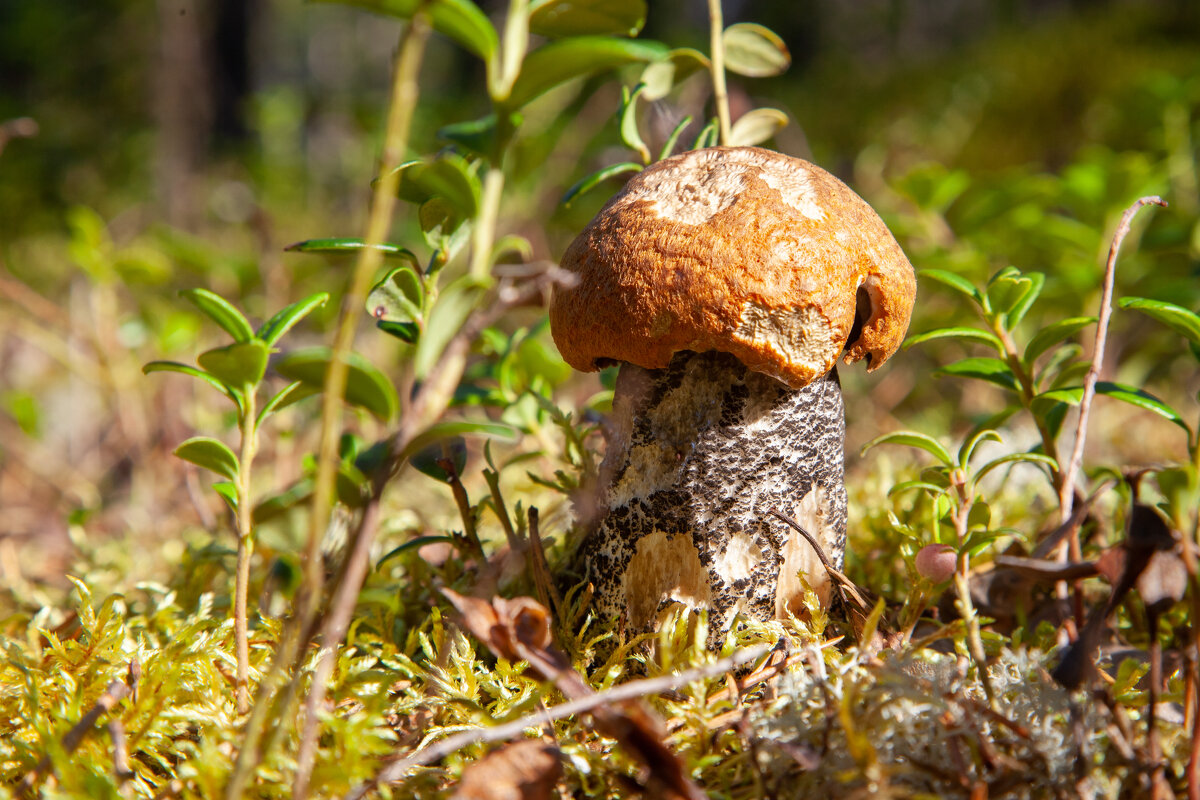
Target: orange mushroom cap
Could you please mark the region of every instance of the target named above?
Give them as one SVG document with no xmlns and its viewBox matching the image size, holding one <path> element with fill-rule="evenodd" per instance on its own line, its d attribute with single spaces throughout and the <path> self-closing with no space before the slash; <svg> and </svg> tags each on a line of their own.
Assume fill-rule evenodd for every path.
<svg viewBox="0 0 1200 800">
<path fill-rule="evenodd" d="M 772 376 L 797 389 L 829 372 L 844 349 L 846 364 L 867 357 L 869 370 L 877 368 L 895 352 L 906 333 L 915 296 L 914 269 L 881 219 L 866 202 L 830 173 L 803 160 L 754 147 L 712 147 L 668 158 L 641 171 L 607 204 L 564 253 L 562 267 L 580 276 L 577 285 L 555 291 L 550 306 L 551 333 L 564 359 L 577 370 L 593 371 L 614 360 L 652 369 L 664 368 L 676 351 L 726 351 L 738 357 L 749 369 Z M 858 313 L 861 329 L 847 347 Z"/>
</svg>

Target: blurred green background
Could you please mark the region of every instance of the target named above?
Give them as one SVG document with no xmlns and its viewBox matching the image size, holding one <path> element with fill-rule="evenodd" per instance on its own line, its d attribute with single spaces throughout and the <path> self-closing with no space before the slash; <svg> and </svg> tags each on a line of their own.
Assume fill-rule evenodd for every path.
<svg viewBox="0 0 1200 800">
<path fill-rule="evenodd" d="M 148 537 L 179 558 L 178 530 L 213 527 L 218 507 L 168 453 L 194 430 L 227 426 L 216 405 L 177 382 L 145 380 L 139 366 L 155 357 L 191 360 L 210 335 L 175 293 L 180 287 L 209 286 L 257 316 L 319 289 L 342 291 L 349 265 L 282 251 L 290 242 L 315 237 L 361 235 L 386 104 L 390 64 L 401 23 L 342 6 L 258 0 L 8 0 L 0 3 L 0 502 L 0 569 L 10 581 L 57 576 L 83 538 Z M 800 0 L 787 3 L 726 2 L 726 22 L 757 21 L 779 32 L 792 52 L 793 68 L 779 79 L 730 79 L 734 115 L 757 104 L 782 108 L 794 120 L 773 147 L 818 162 L 851 184 L 884 215 L 917 268 L 948 268 L 978 283 L 1005 265 L 1047 273 L 1046 291 L 1026 326 L 1096 310 L 1103 257 L 1120 211 L 1141 194 L 1163 194 L 1172 206 L 1140 220 L 1122 261 L 1118 293 L 1165 299 L 1195 309 L 1200 305 L 1200 235 L 1197 160 L 1200 141 L 1200 4 L 1190 0 L 1075 1 L 961 0 L 957 2 Z M 500 228 L 529 237 L 538 259 L 554 259 L 615 187 L 611 182 L 564 210 L 558 201 L 569 185 L 601 166 L 626 159 L 614 119 L 621 85 L 609 75 L 553 93 L 531 106 Z M 994 388 L 928 377 L 936 366 L 966 354 L 962 344 L 908 350 L 873 376 L 846 370 L 851 473 L 863 475 L 857 445 L 900 425 L 943 436 L 960 432 L 999 408 Z M 1125 314 L 1114 323 L 1110 360 L 1122 377 L 1191 410 L 1200 381 L 1178 343 L 1148 320 Z M 412 140 L 413 152 L 434 152 L 438 127 L 485 112 L 479 66 L 446 40 L 434 36 L 422 73 L 422 92 Z M 1183 447 L 1161 419 L 1124 407 L 1098 415 L 1095 453 L 1127 463 L 1178 457 Z M 642 36 L 672 45 L 706 47 L 707 15 L 699 0 L 654 0 Z M 643 126 L 654 149 L 684 114 L 709 115 L 707 83 L 700 78 L 645 109 Z M 314 426 L 310 416 L 299 416 L 270 449 L 274 486 L 295 478 Z M 957 297 L 923 284 L 912 331 L 972 322 Z M 395 343 L 364 331 L 362 348 L 384 365 Z M 419 243 L 411 207 L 395 221 L 394 240 Z M 315 340 L 337 309 L 331 306 L 306 329 Z M 577 379 L 581 398 L 598 388 L 589 376 Z M 503 17 L 503 3 L 482 3 L 494 20 Z M 535 322 L 542 312 L 531 308 L 516 324 Z M 637 81 L 636 69 L 618 76 L 627 86 Z"/>
</svg>

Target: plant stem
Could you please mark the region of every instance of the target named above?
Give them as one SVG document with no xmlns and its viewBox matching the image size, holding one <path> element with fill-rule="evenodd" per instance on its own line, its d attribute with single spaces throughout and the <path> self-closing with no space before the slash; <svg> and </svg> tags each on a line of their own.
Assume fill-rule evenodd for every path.
<svg viewBox="0 0 1200 800">
<path fill-rule="evenodd" d="M 395 171 L 407 147 L 410 125 L 419 90 L 417 78 L 430 28 L 423 8 L 415 14 L 401 36 L 395 60 L 391 98 L 379 171 L 381 176 L 373 191 L 365 240 L 368 245 L 360 250 L 349 293 L 343 304 L 342 315 L 327 375 L 322 408 L 322 436 L 305 556 L 305 573 L 298 611 L 283 638 L 266 680 L 262 683 L 226 792 L 227 800 L 239 799 L 262 755 L 259 745 L 277 690 L 287 672 L 294 669 L 306 651 L 307 638 L 320 603 L 324 570 L 319 547 L 331 513 L 341 406 L 348 370 L 343 356 L 350 349 L 371 278 L 382 262 L 382 252 L 370 245 L 383 242 L 392 221 L 399 177 Z M 314 751 L 309 751 L 306 773 L 298 766 L 299 799 L 306 795 Z M 275 716 L 278 720 L 290 715 L 295 695 L 291 694 Z"/>
<path fill-rule="evenodd" d="M 247 602 L 251 560 L 253 552 L 253 506 L 251 494 L 252 464 L 258 448 L 257 415 L 256 403 L 257 395 L 256 387 L 247 386 L 243 394 L 244 407 L 242 417 L 241 446 L 237 486 L 237 510 L 238 536 L 234 612 L 234 624 L 237 667 L 235 685 L 238 715 L 245 715 L 250 709 L 248 682 L 248 643 Z"/>
<path fill-rule="evenodd" d="M 1109 322 L 1110 318 L 1117 257 L 1122 243 L 1129 232 L 1133 218 L 1139 209 L 1147 205 L 1166 206 L 1166 202 L 1156 196 L 1146 196 L 1139 199 L 1125 210 L 1115 232 L 1109 251 L 1105 271 L 1101 304 L 1099 311 L 1092 363 L 1085 377 L 1075 440 L 1070 461 L 1067 467 L 1060 493 L 1060 522 L 1064 522 L 1070 517 L 1073 507 L 1076 474 L 1081 466 L 1091 404 L 1095 394 L 1095 388 L 1103 362 Z M 1072 550 L 1077 549 L 1077 533 L 1072 539 Z"/>
<path fill-rule="evenodd" d="M 730 138 L 731 120 L 725 73 L 723 39 L 724 26 L 721 0 L 708 0 L 710 23 L 710 42 L 711 72 L 713 84 L 714 100 L 719 122 L 720 144 L 728 144 Z"/>
<path fill-rule="evenodd" d="M 975 662 L 989 705 L 993 710 L 997 710 L 995 694 L 987 668 L 987 660 L 982 641 L 979 620 L 971 599 L 968 576 L 969 570 L 969 551 L 964 547 L 968 534 L 970 510 L 973 504 L 973 492 L 966 483 L 957 485 L 959 499 L 953 519 L 955 525 L 958 542 L 958 563 L 954 578 L 958 609 L 967 627 L 967 646 L 972 658 Z"/>
<path fill-rule="evenodd" d="M 382 252 L 372 246 L 384 240 L 390 227 L 396 202 L 399 174 L 394 171 L 406 151 L 411 121 L 419 92 L 418 75 L 430 29 L 426 11 L 423 4 L 406 27 L 397 50 L 379 179 L 373 192 L 364 247 L 357 262 L 351 290 L 347 297 L 326 381 L 322 421 L 322 435 L 318 479 L 314 490 L 313 513 L 307 545 L 306 580 L 310 594 L 299 620 L 301 630 L 307 630 L 316 613 L 319 588 L 321 584 L 320 541 L 330 512 L 336 469 L 336 452 L 340 423 L 340 411 L 347 370 L 344 355 L 352 345 L 356 326 L 373 276 L 382 263 Z M 315 761 L 319 712 L 325 696 L 325 685 L 315 676 L 306 705 L 307 716 L 298 754 L 292 794 L 298 800 L 306 798 Z M 332 672 L 333 652 L 342 643 L 340 638 L 324 640 L 321 665 L 326 673 Z M 361 575 L 354 586 L 361 586 Z"/>
<path fill-rule="evenodd" d="M 492 252 L 504 183 L 504 175 L 500 164 L 490 166 L 484 178 L 479 214 L 475 222 L 470 263 L 470 273 L 472 277 L 482 282 L 490 277 Z"/>
</svg>

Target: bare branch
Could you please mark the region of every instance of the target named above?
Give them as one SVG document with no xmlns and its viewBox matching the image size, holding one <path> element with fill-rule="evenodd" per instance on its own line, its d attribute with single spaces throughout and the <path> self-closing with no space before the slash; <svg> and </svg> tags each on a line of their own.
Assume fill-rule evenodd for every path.
<svg viewBox="0 0 1200 800">
<path fill-rule="evenodd" d="M 401 760 L 393 762 L 380 771 L 372 780 L 357 787 L 345 796 L 345 800 L 359 800 L 378 785 L 398 781 L 412 768 L 433 763 L 469 745 L 510 739 L 529 729 L 537 729 L 556 720 L 615 703 L 639 698 L 675 689 L 695 681 L 720 675 L 762 656 L 771 648 L 767 645 L 760 645 L 739 651 L 724 659 L 680 673 L 639 680 L 617 686 L 545 709 L 541 709 L 517 720 L 490 728 L 476 728 L 459 733 Z"/>
</svg>

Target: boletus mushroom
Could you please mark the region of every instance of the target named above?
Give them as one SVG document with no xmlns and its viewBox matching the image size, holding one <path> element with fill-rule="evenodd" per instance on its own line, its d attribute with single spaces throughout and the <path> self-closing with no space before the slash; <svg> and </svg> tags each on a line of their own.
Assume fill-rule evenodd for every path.
<svg viewBox="0 0 1200 800">
<path fill-rule="evenodd" d="M 864 360 L 875 370 L 899 347 L 908 326 L 915 290 L 914 269 L 878 215 L 841 181 L 814 164 L 756 147 L 711 147 L 665 159 L 641 171 L 610 201 L 567 249 L 561 265 L 579 277 L 574 285 L 556 290 L 549 307 L 553 338 L 567 363 L 584 372 L 620 363 L 596 503 L 579 550 L 579 566 L 593 585 L 594 609 L 603 617 L 620 617 L 628 632 L 651 630 L 671 603 L 709 610 L 710 645 L 719 642 L 737 613 L 764 620 L 803 613 L 806 583 L 828 605 L 832 584 L 809 542 L 767 512 L 773 508 L 789 515 L 818 540 L 835 567 L 843 564 L 847 506 L 844 482 L 844 409 L 835 362 Z"/>
</svg>

